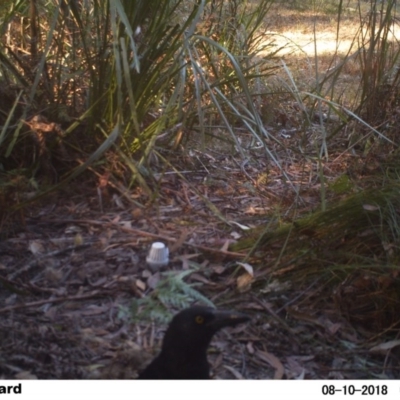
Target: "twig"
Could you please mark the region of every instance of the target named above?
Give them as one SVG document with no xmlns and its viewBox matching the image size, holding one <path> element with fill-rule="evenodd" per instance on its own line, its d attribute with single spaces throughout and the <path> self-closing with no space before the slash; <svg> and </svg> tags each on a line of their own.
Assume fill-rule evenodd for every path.
<svg viewBox="0 0 400 400">
<path fill-rule="evenodd" d="M 297 345 L 301 345 L 300 344 L 296 336 L 298 336 L 296 334 L 290 326 L 281 318 L 265 303 L 259 299 L 254 295 L 251 295 L 252 299 L 254 300 L 261 305 L 264 309 L 264 310 L 268 312 L 272 318 L 284 327 L 290 334 Z"/>
<path fill-rule="evenodd" d="M 5 307 L 1 309 L 0 310 L 0 314 L 9 312 L 15 310 L 19 309 L 39 306 L 50 303 L 58 303 L 66 301 L 74 301 L 88 299 L 88 298 L 97 297 L 100 293 L 100 291 L 95 291 L 93 292 L 88 294 L 73 296 L 51 299 L 36 301 L 28 303 Z"/>
<path fill-rule="evenodd" d="M 77 220 L 71 219 L 65 220 L 50 220 L 46 222 L 53 223 L 72 223 L 79 224 L 79 223 L 96 225 L 98 226 L 113 227 L 118 229 L 124 232 L 152 238 L 156 239 L 160 239 L 169 242 L 175 242 L 180 239 L 177 239 L 158 234 L 155 234 L 137 229 L 124 227 L 119 225 L 118 223 L 110 222 L 105 222 L 105 223 L 94 220 L 78 219 Z M 236 252 L 232 252 L 213 248 L 201 245 L 190 243 L 186 241 L 182 244 L 199 249 L 203 251 L 219 254 L 231 257 L 237 257 L 244 258 L 246 254 Z"/>
<path fill-rule="evenodd" d="M 86 248 L 90 246 L 90 244 L 82 244 L 84 245 L 80 245 L 76 246 L 76 245 L 72 246 L 52 252 L 41 255 L 37 257 L 27 264 L 23 266 L 23 267 L 11 274 L 10 275 L 8 279 L 13 280 L 17 277 L 22 273 L 26 272 L 38 265 L 39 261 L 40 261 L 46 258 L 58 256 L 63 254 L 69 252 L 80 250 Z"/>
</svg>

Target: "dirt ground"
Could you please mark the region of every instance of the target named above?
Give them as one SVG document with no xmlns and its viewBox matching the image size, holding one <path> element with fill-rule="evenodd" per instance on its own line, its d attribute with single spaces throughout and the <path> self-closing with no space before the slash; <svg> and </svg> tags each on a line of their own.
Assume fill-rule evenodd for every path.
<svg viewBox="0 0 400 400">
<path fill-rule="evenodd" d="M 3 239 L 0 243 L 1 303 L 0 337 L 1 341 L 0 376 L 9 379 L 86 379 L 111 378 L 130 379 L 137 376 L 137 371 L 157 352 L 165 325 L 147 322 L 133 323 L 125 316 L 121 316 L 121 307 L 129 307 L 132 300 L 149 296 L 165 271 L 153 273 L 146 265 L 145 258 L 151 242 L 161 240 L 171 248 L 171 261 L 166 271 L 183 271 L 193 268 L 192 261 L 199 269 L 188 276 L 187 282 L 199 284 L 198 290 L 221 308 L 239 310 L 252 316 L 251 323 L 220 332 L 213 342 L 210 357 L 214 376 L 219 379 L 268 379 L 273 378 L 300 379 L 393 377 L 383 355 L 374 353 L 364 346 L 351 353 L 346 346 L 357 338 L 355 331 L 334 309 L 326 310 L 326 314 L 309 318 L 296 314 L 287 314 L 288 292 L 274 281 L 263 289 L 269 291 L 268 301 L 260 300 L 251 287 L 251 279 L 242 283 L 250 270 L 234 263 L 243 259 L 245 255 L 228 251 L 228 245 L 246 235 L 246 229 L 271 222 L 271 212 L 279 201 L 280 206 L 293 204 L 293 196 L 282 178 L 282 174 L 263 157 L 241 169 L 233 159 L 223 154 L 196 154 L 185 176 L 191 184 L 181 180 L 175 173 L 163 176 L 158 203 L 144 209 L 113 195 L 112 191 L 102 193 L 103 212 L 96 190 L 89 193 L 86 187 L 71 187 L 70 191 L 56 195 L 45 205 L 26 210 L 23 220 L 2 229 Z M 309 171 L 292 166 L 286 172 L 307 187 L 309 207 L 318 203 L 318 186 L 308 181 Z M 255 277 L 261 283 L 270 269 L 258 268 Z M 138 190 L 131 192 L 131 200 L 144 201 L 143 194 Z M 207 203 L 217 206 L 221 215 Z M 266 267 L 274 260 L 265 260 Z M 268 169 L 268 179 L 262 173 Z"/>
<path fill-rule="evenodd" d="M 272 6 L 271 18 L 267 18 L 267 34 L 272 37 L 276 47 L 283 49 L 278 53 L 283 56 L 293 55 L 298 57 L 307 56 L 313 61 L 316 53 L 319 56 L 329 55 L 332 56 L 337 55 L 342 56 L 353 53 L 357 48 L 357 43 L 355 39 L 360 31 L 361 23 L 361 18 L 366 18 L 370 10 L 369 2 L 349 1 L 343 9 L 340 22 L 338 22 L 336 13 L 328 13 L 321 6 L 314 11 L 301 11 L 294 9 L 290 9 L 276 5 Z M 395 17 L 388 40 L 397 41 L 400 36 L 400 26 Z M 361 10 L 359 13 L 359 4 L 361 4 Z M 378 6 L 378 13 L 380 10 L 380 6 Z M 363 32 L 366 32 L 364 25 Z"/>
</svg>

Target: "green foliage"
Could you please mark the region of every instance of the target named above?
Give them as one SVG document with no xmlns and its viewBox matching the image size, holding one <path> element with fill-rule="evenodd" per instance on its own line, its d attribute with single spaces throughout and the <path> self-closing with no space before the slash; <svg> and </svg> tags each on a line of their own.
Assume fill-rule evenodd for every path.
<svg viewBox="0 0 400 400">
<path fill-rule="evenodd" d="M 269 249 L 275 247 L 279 248 L 278 242 L 288 242 L 285 251 L 299 267 L 293 270 L 293 274 L 317 274 L 331 277 L 337 267 L 343 270 L 347 264 L 347 269 L 352 270 L 357 261 L 372 268 L 385 269 L 397 265 L 400 259 L 400 252 L 396 244 L 400 237 L 400 216 L 396 211 L 400 205 L 400 187 L 397 180 L 388 180 L 383 185 L 360 191 L 344 197 L 341 201 L 332 202 L 326 211 L 314 212 L 293 222 L 263 234 L 259 242 L 261 247 Z M 320 268 L 329 264 L 329 268 Z M 314 268 L 308 267 L 314 264 Z"/>
<path fill-rule="evenodd" d="M 360 18 L 360 24 L 363 29 L 360 35 L 360 61 L 362 65 L 362 71 L 360 97 L 360 105 L 357 111 L 365 120 L 372 124 L 377 126 L 385 121 L 391 121 L 393 114 L 397 109 L 400 96 L 400 76 L 398 66 L 400 58 L 400 50 L 397 40 L 392 40 L 397 28 L 396 0 L 389 0 L 382 2 L 371 2 L 371 9 L 365 18 Z"/>
<path fill-rule="evenodd" d="M 343 174 L 337 178 L 333 182 L 328 185 L 328 188 L 337 194 L 349 193 L 353 188 L 354 186 L 351 181 L 348 175 L 347 174 Z"/>
<path fill-rule="evenodd" d="M 170 309 L 182 309 L 188 307 L 192 303 L 196 301 L 200 302 L 214 308 L 214 304 L 196 289 L 200 284 L 189 284 L 184 281 L 184 278 L 193 273 L 196 269 L 184 270 L 186 271 L 176 272 L 173 271 L 163 274 L 163 278 L 157 284 L 155 288 L 150 295 L 140 299 L 133 300 L 130 308 L 121 307 L 119 316 L 124 319 L 130 319 L 135 322 L 146 320 L 156 320 L 162 323 L 168 322 L 171 318 Z"/>
<path fill-rule="evenodd" d="M 140 184 L 146 193 L 150 192 L 149 182 L 152 178 L 148 160 L 154 154 L 153 149 L 160 143 L 165 156 L 171 148 L 183 143 L 182 132 L 200 131 L 203 143 L 205 135 L 213 133 L 213 118 L 217 114 L 228 129 L 234 143 L 241 148 L 231 126 L 243 121 L 258 140 L 263 141 L 267 133 L 258 114 L 251 89 L 259 85 L 262 78 L 271 75 L 276 67 L 266 62 L 274 57 L 265 55 L 266 46 L 261 46 L 262 34 L 259 30 L 273 0 L 263 0 L 256 5 L 243 1 L 219 2 L 178 0 L 160 2 L 156 0 L 140 1 L 80 2 L 65 0 L 60 8 L 58 0 L 34 2 L 35 7 L 27 7 L 24 2 L 10 3 L 9 12 L 0 17 L 0 26 L 21 52 L 14 54 L 10 47 L 0 46 L 0 92 L 3 96 L 1 81 L 5 79 L 10 87 L 21 89 L 12 94 L 2 114 L 13 118 L 2 125 L 0 157 L 8 170 L 19 164 L 19 154 L 32 147 L 32 134 L 25 135 L 27 128 L 24 122 L 37 114 L 45 116 L 49 122 L 61 124 L 63 148 L 73 153 L 73 157 L 59 157 L 51 143 L 44 143 L 43 148 L 31 158 L 22 157 L 24 166 L 32 169 L 32 175 L 53 171 L 60 185 L 66 184 L 75 173 L 68 169 L 75 168 L 74 157 L 86 159 L 95 152 L 97 158 L 106 156 L 111 133 L 118 131 L 118 140 L 112 140 L 114 149 L 120 156 L 120 161 L 129 172 L 130 184 Z M 262 50 L 265 54 L 256 60 L 257 53 Z M 48 155 L 45 161 L 39 159 L 44 152 Z M 33 37 L 31 41 L 24 40 L 25 36 Z M 57 165 L 65 160 L 69 165 Z M 16 101 L 19 95 L 24 101 Z"/>
</svg>

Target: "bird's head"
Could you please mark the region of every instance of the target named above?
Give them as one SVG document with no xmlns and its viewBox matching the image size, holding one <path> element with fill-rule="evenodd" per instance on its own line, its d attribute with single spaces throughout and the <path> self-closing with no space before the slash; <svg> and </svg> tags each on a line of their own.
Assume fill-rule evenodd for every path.
<svg viewBox="0 0 400 400">
<path fill-rule="evenodd" d="M 140 379 L 210 379 L 209 366 L 207 359 L 207 348 L 214 334 L 222 328 L 229 326 L 234 326 L 238 324 L 249 320 L 249 316 L 235 312 L 218 310 L 208 307 L 194 306 L 181 311 L 175 315 L 168 327 L 163 340 L 162 351 L 139 376 Z"/>
<path fill-rule="evenodd" d="M 243 314 L 237 312 L 231 311 L 218 310 L 210 307 L 198 306 L 194 306 L 185 309 L 174 316 L 166 332 L 163 343 L 163 348 L 178 347 L 182 348 L 195 346 L 199 349 L 206 348 L 209 344 L 214 334 L 222 328 L 239 324 L 247 321 L 251 318 Z"/>
</svg>

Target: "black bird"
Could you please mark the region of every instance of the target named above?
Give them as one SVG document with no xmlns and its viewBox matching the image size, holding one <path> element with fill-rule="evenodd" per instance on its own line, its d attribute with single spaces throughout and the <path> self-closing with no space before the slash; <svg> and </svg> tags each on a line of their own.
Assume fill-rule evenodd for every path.
<svg viewBox="0 0 400 400">
<path fill-rule="evenodd" d="M 246 315 L 235 312 L 227 311 L 222 311 L 207 307 L 199 306 L 193 306 L 182 311 L 175 315 L 170 324 L 166 332 L 163 340 L 161 352 L 139 376 L 138 379 L 210 379 L 209 366 L 207 359 L 207 349 L 214 334 L 223 327 L 232 326 L 248 321 L 250 318 Z"/>
</svg>

